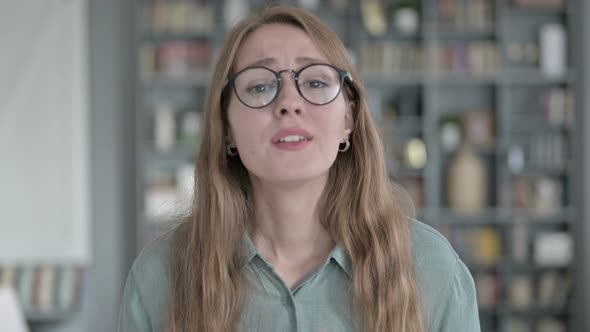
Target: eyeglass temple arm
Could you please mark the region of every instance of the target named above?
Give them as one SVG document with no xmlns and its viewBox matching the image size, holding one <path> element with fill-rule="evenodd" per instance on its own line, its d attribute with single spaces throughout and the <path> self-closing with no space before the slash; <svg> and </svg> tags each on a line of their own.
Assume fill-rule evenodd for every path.
<svg viewBox="0 0 590 332">
<path fill-rule="evenodd" d="M 344 75 L 343 78 L 348 78 L 351 83 L 354 83 L 354 81 L 351 74 L 349 73 L 351 72 L 346 71 L 342 71 Z"/>
</svg>

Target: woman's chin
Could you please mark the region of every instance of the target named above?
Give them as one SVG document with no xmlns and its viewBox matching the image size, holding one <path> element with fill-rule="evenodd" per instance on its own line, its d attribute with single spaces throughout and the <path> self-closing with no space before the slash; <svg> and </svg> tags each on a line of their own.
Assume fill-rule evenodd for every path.
<svg viewBox="0 0 590 332">
<path fill-rule="evenodd" d="M 279 186 L 291 186 L 298 185 L 320 181 L 324 181 L 327 177 L 328 174 L 327 170 L 323 172 L 314 171 L 316 172 L 298 170 L 286 172 L 267 172 L 263 174 L 254 175 L 259 181 L 264 183 L 271 184 Z"/>
</svg>

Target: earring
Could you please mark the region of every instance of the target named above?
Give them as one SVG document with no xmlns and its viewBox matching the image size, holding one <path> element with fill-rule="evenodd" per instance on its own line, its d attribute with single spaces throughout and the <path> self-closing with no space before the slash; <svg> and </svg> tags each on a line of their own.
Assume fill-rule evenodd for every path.
<svg viewBox="0 0 590 332">
<path fill-rule="evenodd" d="M 350 143 L 348 138 L 346 138 L 345 137 L 344 142 L 340 143 L 341 146 L 341 144 L 345 144 L 344 148 L 340 148 L 340 145 L 338 151 L 339 150 L 341 152 L 346 152 L 350 147 Z"/>
<path fill-rule="evenodd" d="M 227 155 L 232 156 L 232 157 L 237 155 L 238 153 L 238 152 L 237 148 L 233 147 L 228 144 L 227 146 L 226 144 L 226 151 Z"/>
</svg>

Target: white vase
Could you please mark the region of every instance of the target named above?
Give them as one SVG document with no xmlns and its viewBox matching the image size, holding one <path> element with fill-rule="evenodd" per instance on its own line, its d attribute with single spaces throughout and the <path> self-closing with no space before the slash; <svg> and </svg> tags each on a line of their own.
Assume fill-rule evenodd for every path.
<svg viewBox="0 0 590 332">
<path fill-rule="evenodd" d="M 561 76 L 565 74 L 567 69 L 566 58 L 566 35 L 562 24 L 552 23 L 543 26 L 540 31 L 541 65 L 541 69 L 544 74 L 551 77 Z"/>
<path fill-rule="evenodd" d="M 448 176 L 448 198 L 450 207 L 458 212 L 467 213 L 475 213 L 482 210 L 486 206 L 487 198 L 487 174 L 485 165 L 478 155 L 469 147 L 463 146 L 459 151 L 450 165 Z"/>
</svg>

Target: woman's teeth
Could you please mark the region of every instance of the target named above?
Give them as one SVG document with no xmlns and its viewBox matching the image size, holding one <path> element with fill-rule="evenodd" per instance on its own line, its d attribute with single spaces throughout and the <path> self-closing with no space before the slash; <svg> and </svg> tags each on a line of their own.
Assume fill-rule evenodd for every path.
<svg viewBox="0 0 590 332">
<path fill-rule="evenodd" d="M 305 137 L 298 135 L 290 135 L 283 137 L 278 141 L 281 142 L 298 142 L 300 141 L 307 140 L 306 137 Z"/>
</svg>

